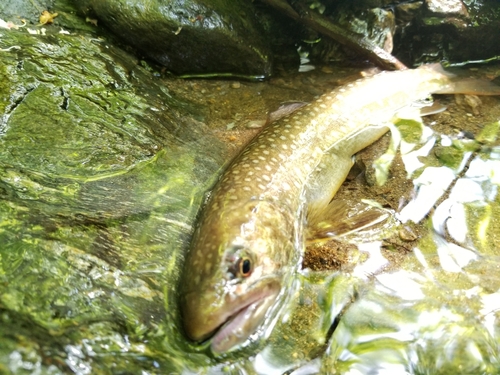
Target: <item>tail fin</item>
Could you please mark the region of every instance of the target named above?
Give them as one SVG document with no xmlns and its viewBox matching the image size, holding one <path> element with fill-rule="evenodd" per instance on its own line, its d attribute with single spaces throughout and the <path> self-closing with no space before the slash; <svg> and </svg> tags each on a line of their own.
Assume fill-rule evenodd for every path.
<svg viewBox="0 0 500 375">
<path fill-rule="evenodd" d="M 435 93 L 440 94 L 458 94 L 481 95 L 500 95 L 500 87 L 492 82 L 484 79 L 465 78 L 454 77 L 448 85 Z"/>
<path fill-rule="evenodd" d="M 458 94 L 481 95 L 500 95 L 500 86 L 492 82 L 485 79 L 467 78 L 463 78 L 458 75 L 445 70 L 440 64 L 430 64 L 419 67 L 419 69 L 428 69 L 440 73 L 448 78 L 448 84 L 440 90 L 435 92 L 437 94 Z"/>
</svg>

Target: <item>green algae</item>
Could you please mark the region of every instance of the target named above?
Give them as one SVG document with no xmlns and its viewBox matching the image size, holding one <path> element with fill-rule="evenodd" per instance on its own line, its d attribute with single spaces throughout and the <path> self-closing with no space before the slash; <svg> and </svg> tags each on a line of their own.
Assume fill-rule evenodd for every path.
<svg viewBox="0 0 500 375">
<path fill-rule="evenodd" d="M 0 38 L 0 48 L 21 47 L 0 52 L 0 219 L 0 317 L 2 328 L 0 334 L 0 368 L 1 372 L 54 374 L 71 372 L 104 374 L 126 371 L 174 372 L 184 368 L 190 359 L 174 360 L 183 357 L 179 348 L 185 340 L 177 326 L 176 287 L 179 265 L 199 204 L 223 162 L 224 146 L 205 132 L 202 125 L 189 117 L 190 104 L 177 99 L 126 53 L 87 33 L 58 34 L 59 27 L 47 28 L 47 35 L 30 35 L 24 30 L 4 30 Z M 166 350 L 169 344 L 177 349 Z"/>
</svg>

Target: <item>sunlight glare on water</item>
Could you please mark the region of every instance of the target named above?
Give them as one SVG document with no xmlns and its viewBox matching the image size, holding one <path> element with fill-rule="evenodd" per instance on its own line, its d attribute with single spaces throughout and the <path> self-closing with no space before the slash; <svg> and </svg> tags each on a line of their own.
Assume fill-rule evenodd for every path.
<svg viewBox="0 0 500 375">
<path fill-rule="evenodd" d="M 409 175 L 418 174 L 414 181 L 415 195 L 399 212 L 398 217 L 401 222 L 421 223 L 429 228 L 428 233 L 422 238 L 399 270 L 378 273 L 369 283 L 356 285 L 360 292 L 357 299 L 346 310 L 330 341 L 326 354 L 332 362 L 323 361 L 321 373 L 362 374 L 411 374 L 486 373 L 497 373 L 500 365 L 499 360 L 500 279 L 498 275 L 498 242 L 499 220 L 498 177 L 500 169 L 498 158 L 499 148 L 470 141 L 434 134 L 433 138 L 444 142 L 433 142 L 428 138 L 422 140 L 420 146 L 407 148 L 423 156 L 430 155 L 434 144 L 461 150 L 461 159 L 451 164 L 425 166 L 421 159 L 415 159 L 423 166 L 414 168 L 417 163 L 405 163 Z"/>
<path fill-rule="evenodd" d="M 237 352 L 237 361 L 207 369 L 208 375 L 224 369 L 227 373 L 248 374 L 397 374 L 495 373 L 500 367 L 499 355 L 500 281 L 498 274 L 498 238 L 500 209 L 498 200 L 499 170 L 499 148 L 453 135 L 443 135 L 423 125 L 421 135 L 413 145 L 401 135 L 396 143 L 404 148 L 403 159 L 409 177 L 413 178 L 414 194 L 397 215 L 403 226 L 413 222 L 427 229 L 407 254 L 403 263 L 394 268 L 388 260 L 386 242 L 376 237 L 376 230 L 361 230 L 358 236 L 351 234 L 347 240 L 357 245 L 348 256 L 353 265 L 352 271 L 322 272 L 302 271 L 298 277 L 297 290 L 285 314 L 279 318 L 269 338 L 260 343 L 256 355 L 250 344 L 247 360 Z M 436 147 L 441 147 L 441 154 L 454 154 L 454 159 L 435 160 Z M 394 146 L 388 153 L 396 152 Z"/>
</svg>

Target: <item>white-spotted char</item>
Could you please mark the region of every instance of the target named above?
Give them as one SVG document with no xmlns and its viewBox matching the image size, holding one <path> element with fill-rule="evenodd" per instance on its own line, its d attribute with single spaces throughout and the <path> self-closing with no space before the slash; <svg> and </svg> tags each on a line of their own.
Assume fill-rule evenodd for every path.
<svg viewBox="0 0 500 375">
<path fill-rule="evenodd" d="M 458 81 L 438 65 L 429 65 L 417 69 L 382 73 L 338 88 L 266 127 L 229 166 L 214 189 L 203 211 L 186 258 L 181 285 L 181 311 L 185 330 L 189 338 L 198 342 L 211 338 L 211 347 L 214 352 L 224 352 L 244 342 L 276 314 L 286 296 L 286 291 L 300 264 L 305 241 L 303 231 L 307 216 L 326 207 L 346 177 L 352 164 L 352 155 L 375 141 L 387 131 L 386 125 L 398 110 L 433 93 L 469 93 L 499 95 L 500 88 L 486 81 L 468 80 Z M 327 174 L 314 173 L 322 162 L 331 164 Z"/>
</svg>

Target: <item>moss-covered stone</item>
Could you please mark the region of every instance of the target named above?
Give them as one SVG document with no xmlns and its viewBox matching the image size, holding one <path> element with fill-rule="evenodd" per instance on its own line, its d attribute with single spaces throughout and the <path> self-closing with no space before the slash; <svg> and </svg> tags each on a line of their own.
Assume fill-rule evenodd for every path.
<svg viewBox="0 0 500 375">
<path fill-rule="evenodd" d="M 60 24 L 41 27 L 28 26 L 18 29 L 0 28 L 0 208 L 0 373 L 78 373 L 140 372 L 154 369 L 166 373 L 178 371 L 190 360 L 177 361 L 184 354 L 178 349 L 164 350 L 169 345 L 177 349 L 185 341 L 176 327 L 177 315 L 175 292 L 179 266 L 192 223 L 205 191 L 223 162 L 224 146 L 207 133 L 202 123 L 193 120 L 190 114 L 199 111 L 196 107 L 175 98 L 152 74 L 138 65 L 134 57 L 83 30 L 88 27 L 82 19 L 80 24 L 62 34 Z M 69 9 L 61 13 L 76 22 Z"/>
</svg>

